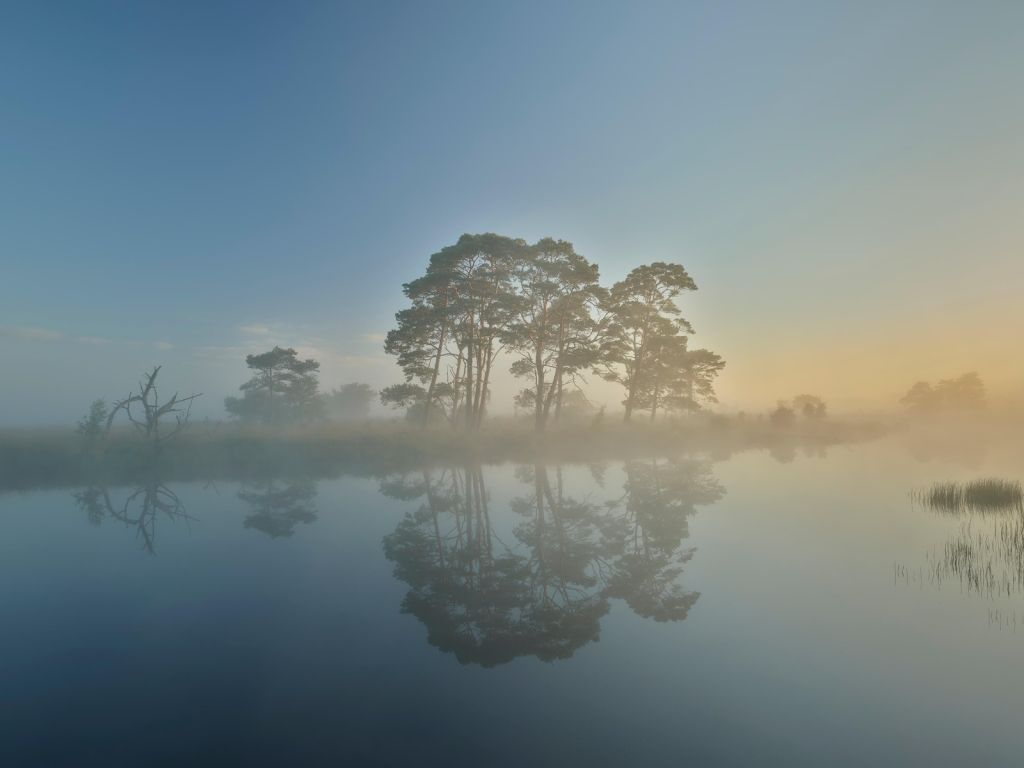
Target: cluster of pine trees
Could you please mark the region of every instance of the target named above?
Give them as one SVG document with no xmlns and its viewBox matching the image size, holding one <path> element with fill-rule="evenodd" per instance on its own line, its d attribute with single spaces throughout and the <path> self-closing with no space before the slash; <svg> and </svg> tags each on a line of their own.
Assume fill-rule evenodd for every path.
<svg viewBox="0 0 1024 768">
<path fill-rule="evenodd" d="M 598 266 L 577 253 L 570 242 L 545 238 L 532 245 L 523 240 L 488 233 L 464 236 L 431 256 L 425 274 L 403 286 L 410 305 L 396 314 L 397 326 L 386 336 L 385 351 L 396 356 L 406 381 L 381 391 L 383 403 L 407 408 L 422 423 L 445 420 L 469 430 L 478 429 L 486 413 L 494 367 L 501 354 L 511 357 L 510 373 L 527 384 L 516 398 L 517 406 L 531 408 L 537 430 L 558 419 L 569 392 L 580 389 L 588 372 L 622 385 L 625 421 L 630 421 L 635 411 L 646 410 L 652 420 L 661 412 L 695 410 L 714 400 L 713 381 L 725 365 L 720 356 L 705 349 L 689 349 L 691 326 L 682 316 L 676 299 L 697 287 L 683 265 L 657 262 L 637 267 L 609 289 L 600 285 Z"/>
</svg>

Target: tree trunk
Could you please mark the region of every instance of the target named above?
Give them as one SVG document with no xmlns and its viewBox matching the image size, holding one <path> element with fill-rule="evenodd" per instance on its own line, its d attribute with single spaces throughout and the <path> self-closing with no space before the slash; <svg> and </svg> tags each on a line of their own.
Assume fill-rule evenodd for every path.
<svg viewBox="0 0 1024 768">
<path fill-rule="evenodd" d="M 544 430 L 545 412 L 544 404 L 545 396 L 545 382 L 543 358 L 543 344 L 538 342 L 535 352 L 535 431 L 540 432 Z"/>
<path fill-rule="evenodd" d="M 545 423 L 549 416 L 553 397 L 557 393 L 555 416 L 556 423 L 560 414 L 561 404 L 564 351 L 564 319 L 559 325 L 556 365 L 555 371 L 553 375 L 552 384 L 547 393 L 544 405 L 544 415 Z"/>
<path fill-rule="evenodd" d="M 557 382 L 556 380 L 557 391 L 555 403 L 555 410 L 554 419 L 556 423 L 560 421 L 560 416 L 563 400 L 563 373 L 560 369 L 557 373 Z"/>
<path fill-rule="evenodd" d="M 458 413 L 458 408 L 460 400 L 460 377 L 462 372 L 463 356 L 463 352 L 460 347 L 459 351 L 452 388 L 453 390 L 450 421 L 454 429 L 457 427 Z"/>
<path fill-rule="evenodd" d="M 426 426 L 429 422 L 430 410 L 433 404 L 434 394 L 440 366 L 445 340 L 447 328 L 447 323 L 443 323 L 441 327 L 436 356 L 424 406 L 423 425 Z"/>
<path fill-rule="evenodd" d="M 468 431 L 472 428 L 473 413 L 473 383 L 474 347 L 475 317 L 470 313 L 469 322 L 469 334 L 467 339 L 466 368 L 466 400 L 464 406 L 466 411 L 465 426 Z"/>
<path fill-rule="evenodd" d="M 475 424 L 476 429 L 480 429 L 486 407 L 487 393 L 492 362 L 494 357 L 492 348 L 493 342 L 489 342 L 483 371 L 481 376 L 478 376 L 479 391 Z"/>
<path fill-rule="evenodd" d="M 634 407 L 637 384 L 637 380 L 642 374 L 644 360 L 648 338 L 650 322 L 648 310 L 641 328 L 640 344 L 636 349 L 633 363 L 625 408 L 624 422 L 630 422 L 632 413 Z"/>
</svg>

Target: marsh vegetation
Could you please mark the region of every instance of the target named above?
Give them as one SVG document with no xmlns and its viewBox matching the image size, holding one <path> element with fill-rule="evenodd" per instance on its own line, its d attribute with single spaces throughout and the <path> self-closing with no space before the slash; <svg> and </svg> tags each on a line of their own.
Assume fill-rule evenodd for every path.
<svg viewBox="0 0 1024 768">
<path fill-rule="evenodd" d="M 1019 481 L 996 478 L 983 478 L 964 482 L 940 482 L 922 491 L 915 491 L 911 495 L 914 500 L 935 514 L 959 518 L 958 526 L 942 545 L 926 555 L 929 581 L 939 588 L 952 582 L 968 593 L 988 598 L 1017 596 L 1024 592 L 1024 492 Z M 903 566 L 898 566 L 898 572 L 905 580 L 910 572 Z"/>
<path fill-rule="evenodd" d="M 1024 514 L 1024 491 L 1020 482 L 997 478 L 984 478 L 965 482 L 939 482 L 925 490 L 912 492 L 912 498 L 936 512 L 955 515 L 972 514 L 990 514 L 1008 512 L 1016 512 Z"/>
</svg>

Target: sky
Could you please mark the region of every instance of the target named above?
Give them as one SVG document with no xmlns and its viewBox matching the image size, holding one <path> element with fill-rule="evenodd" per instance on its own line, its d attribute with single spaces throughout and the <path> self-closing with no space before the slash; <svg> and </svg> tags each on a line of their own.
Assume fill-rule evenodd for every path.
<svg viewBox="0 0 1024 768">
<path fill-rule="evenodd" d="M 1024 2 L 874 2 L 88 2 L 73 3 L 6 2 L 0 12 L 0 425 L 72 422 L 95 398 L 124 396 L 145 368 L 163 363 L 167 387 L 203 392 L 199 415 L 222 417 L 222 400 L 247 378 L 244 356 L 280 343 L 321 359 L 324 387 L 357 380 L 381 387 L 402 379 L 381 343 L 403 301 L 401 284 L 421 274 L 430 255 L 466 231 L 567 239 L 599 266 L 608 285 L 639 264 L 659 260 L 683 263 L 700 288 L 681 302 L 696 331 L 693 344 L 714 349 L 728 361 L 718 387 L 723 410 L 759 409 L 802 392 L 819 393 L 841 410 L 889 407 L 911 383 L 977 370 L 1000 398 L 1024 395 L 1023 313 L 1018 295 L 1024 283 Z M 506 375 L 494 388 L 497 411 L 515 388 Z M 612 403 L 619 395 L 608 386 L 595 389 Z"/>
</svg>

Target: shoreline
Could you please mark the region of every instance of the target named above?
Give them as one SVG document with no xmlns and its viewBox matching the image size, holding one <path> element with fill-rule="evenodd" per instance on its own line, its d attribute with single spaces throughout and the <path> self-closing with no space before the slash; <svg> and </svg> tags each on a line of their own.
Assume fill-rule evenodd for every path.
<svg viewBox="0 0 1024 768">
<path fill-rule="evenodd" d="M 717 461 L 743 451 L 770 450 L 784 458 L 798 449 L 820 448 L 879 439 L 889 431 L 880 422 L 828 420 L 776 427 L 763 419 L 712 417 L 704 419 L 650 424 L 565 425 L 540 434 L 521 422 L 496 420 L 475 433 L 458 432 L 446 427 L 418 428 L 399 421 L 373 421 L 356 424 L 339 423 L 278 431 L 220 423 L 198 423 L 165 445 L 154 461 L 152 449 L 130 430 L 117 430 L 90 451 L 71 429 L 0 429 L 0 492 L 80 486 L 98 480 L 115 484 L 158 475 L 163 480 L 228 480 L 271 474 L 322 478 L 349 475 L 372 476 L 425 467 L 458 464 L 536 463 L 541 462 L 587 463 L 702 453 Z"/>
</svg>

